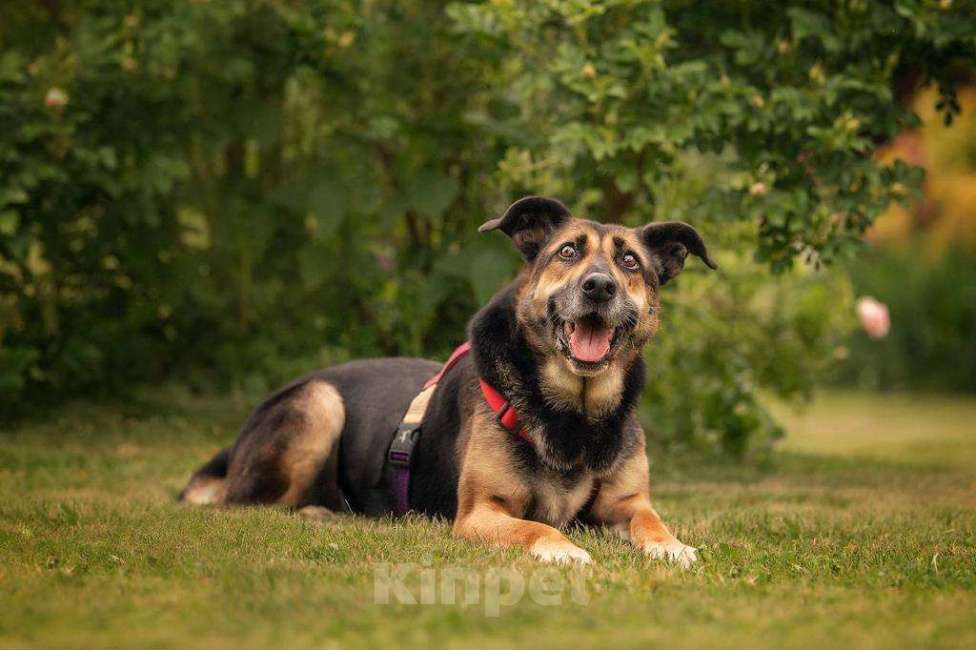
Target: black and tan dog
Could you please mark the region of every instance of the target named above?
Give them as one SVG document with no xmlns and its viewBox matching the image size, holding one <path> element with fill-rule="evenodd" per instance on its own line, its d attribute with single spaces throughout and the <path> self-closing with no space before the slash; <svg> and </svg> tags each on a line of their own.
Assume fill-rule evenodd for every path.
<svg viewBox="0 0 976 650">
<path fill-rule="evenodd" d="M 429 391 L 429 401 L 421 411 L 421 432 L 408 462 L 411 479 L 403 494 L 413 511 L 452 519 L 455 534 L 466 539 L 523 547 L 540 560 L 590 562 L 590 556 L 559 532 L 572 521 L 608 525 L 651 556 L 670 559 L 686 566 L 697 559 L 695 549 L 678 541 L 651 506 L 644 434 L 634 414 L 645 374 L 640 350 L 658 330 L 659 289 L 681 271 L 689 251 L 715 269 L 699 233 L 683 222 L 656 223 L 636 229 L 573 218 L 563 204 L 550 198 L 528 197 L 513 204 L 502 217 L 483 224 L 481 233 L 498 229 L 510 236 L 526 261 L 521 273 L 472 319 L 469 330 L 471 353 L 460 358 Z M 180 498 L 192 503 L 269 503 L 289 505 L 312 514 L 344 509 L 377 517 L 397 512 L 397 469 L 388 462 L 388 451 L 409 406 L 441 365 L 421 359 L 394 358 L 356 361 L 316 372 L 283 387 L 253 411 L 233 446 L 222 451 L 194 474 Z M 487 390 L 507 404 L 500 415 Z"/>
</svg>

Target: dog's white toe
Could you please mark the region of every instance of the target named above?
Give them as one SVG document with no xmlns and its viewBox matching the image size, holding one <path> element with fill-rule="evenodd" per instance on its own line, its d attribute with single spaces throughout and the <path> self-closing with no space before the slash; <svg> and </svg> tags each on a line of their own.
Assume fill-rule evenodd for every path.
<svg viewBox="0 0 976 650">
<path fill-rule="evenodd" d="M 532 545 L 529 551 L 532 556 L 541 561 L 545 562 L 565 564 L 575 562 L 586 565 L 591 564 L 592 560 L 588 552 L 567 541 L 554 542 L 541 540 Z"/>
<path fill-rule="evenodd" d="M 654 559 L 664 559 L 674 563 L 686 569 L 699 560 L 697 549 L 675 540 L 671 542 L 657 543 L 648 543 L 643 546 L 643 551 Z"/>
</svg>

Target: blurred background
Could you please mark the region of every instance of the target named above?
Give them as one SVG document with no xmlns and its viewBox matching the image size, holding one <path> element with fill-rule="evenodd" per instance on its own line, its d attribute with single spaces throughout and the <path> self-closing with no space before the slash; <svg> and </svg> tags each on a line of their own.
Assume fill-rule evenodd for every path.
<svg viewBox="0 0 976 650">
<path fill-rule="evenodd" d="M 819 386 L 950 393 L 976 393 L 976 88 L 972 84 L 976 23 L 972 4 L 947 1 L 845 2 L 620 1 L 482 2 L 291 0 L 152 1 L 34 0 L 4 3 L 0 23 L 0 410 L 5 418 L 35 415 L 77 397 L 118 400 L 163 384 L 250 402 L 291 377 L 345 359 L 379 355 L 446 356 L 463 338 L 466 321 L 517 269 L 518 259 L 503 236 L 478 236 L 475 227 L 524 194 L 557 195 L 579 215 L 636 225 L 653 220 L 684 219 L 702 231 L 722 270 L 708 275 L 694 262 L 666 292 L 662 331 L 647 353 L 649 380 L 641 414 L 657 445 L 739 459 L 763 459 L 783 430 L 764 404 L 769 398 L 802 404 Z"/>
</svg>

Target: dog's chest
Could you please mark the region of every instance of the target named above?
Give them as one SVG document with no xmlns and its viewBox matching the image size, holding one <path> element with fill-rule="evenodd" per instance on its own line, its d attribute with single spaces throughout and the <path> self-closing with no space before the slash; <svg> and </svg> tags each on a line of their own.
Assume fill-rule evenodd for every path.
<svg viewBox="0 0 976 650">
<path fill-rule="evenodd" d="M 547 474 L 539 477 L 532 483 L 530 507 L 526 515 L 529 519 L 560 528 L 569 523 L 589 501 L 593 490 L 594 480 L 588 473 L 571 482 L 561 477 Z"/>
</svg>

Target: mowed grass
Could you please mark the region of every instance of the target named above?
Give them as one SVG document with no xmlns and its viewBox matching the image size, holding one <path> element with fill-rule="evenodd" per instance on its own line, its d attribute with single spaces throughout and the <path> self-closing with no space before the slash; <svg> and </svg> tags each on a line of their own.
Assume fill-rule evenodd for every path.
<svg viewBox="0 0 976 650">
<path fill-rule="evenodd" d="M 571 531 L 570 536 L 594 555 L 595 568 L 544 570 L 515 551 L 490 549 L 451 539 L 449 523 L 413 518 L 397 521 L 341 517 L 319 524 L 275 508 L 224 509 L 183 507 L 173 500 L 189 473 L 221 445 L 231 441 L 247 407 L 231 400 L 200 399 L 169 392 L 141 404 L 111 407 L 80 404 L 0 434 L 0 647 L 436 647 L 529 645 L 539 647 L 753 646 L 764 647 L 976 647 L 976 400 L 827 393 L 803 416 L 778 407 L 793 432 L 768 469 L 657 459 L 653 465 L 655 503 L 682 539 L 701 548 L 703 562 L 689 571 L 641 557 L 619 540 L 601 530 Z M 413 564 L 402 583 L 408 596 L 435 604 L 383 603 L 381 578 L 393 563 Z M 440 583 L 447 567 L 464 570 L 477 581 L 452 602 Z M 537 579 L 549 585 L 540 598 Z M 526 591 L 517 599 L 518 579 Z"/>
</svg>

